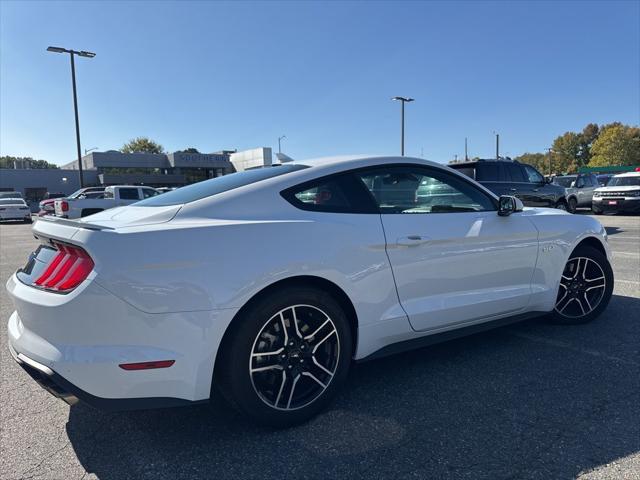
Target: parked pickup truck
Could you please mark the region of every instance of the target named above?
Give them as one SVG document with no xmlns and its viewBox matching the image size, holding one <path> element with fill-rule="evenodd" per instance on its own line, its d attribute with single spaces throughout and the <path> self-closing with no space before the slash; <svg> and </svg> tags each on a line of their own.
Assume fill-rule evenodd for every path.
<svg viewBox="0 0 640 480">
<path fill-rule="evenodd" d="M 83 217 L 105 210 L 119 206 L 127 205 L 158 194 L 156 190 L 150 187 L 125 185 L 119 186 L 110 186 L 105 188 L 103 198 L 68 198 L 55 200 L 55 216 L 72 219 Z"/>
</svg>

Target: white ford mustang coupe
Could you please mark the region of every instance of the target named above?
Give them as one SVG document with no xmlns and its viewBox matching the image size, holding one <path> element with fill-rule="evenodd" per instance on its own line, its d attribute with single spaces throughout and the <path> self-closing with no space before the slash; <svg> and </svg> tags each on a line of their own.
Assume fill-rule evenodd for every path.
<svg viewBox="0 0 640 480">
<path fill-rule="evenodd" d="M 604 310 L 612 294 L 613 278 L 606 232 L 598 220 L 553 209 L 524 208 L 516 197 L 497 197 L 476 182 L 441 164 L 407 157 L 344 157 L 295 162 L 219 177 L 75 221 L 43 217 L 32 229 L 42 244 L 6 283 L 16 307 L 8 325 L 10 351 L 18 363 L 43 387 L 72 404 L 79 400 L 106 410 L 178 406 L 208 401 L 215 387 L 240 411 L 265 425 L 286 426 L 305 421 L 325 407 L 345 381 L 350 364 L 534 316 L 545 315 L 556 323 L 575 324 L 592 320 Z"/>
</svg>

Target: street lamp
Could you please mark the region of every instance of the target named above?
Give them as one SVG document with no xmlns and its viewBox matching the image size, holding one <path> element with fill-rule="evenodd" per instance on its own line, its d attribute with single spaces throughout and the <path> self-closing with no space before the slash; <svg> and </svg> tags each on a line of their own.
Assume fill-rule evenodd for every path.
<svg viewBox="0 0 640 480">
<path fill-rule="evenodd" d="M 500 159 L 499 152 L 499 135 L 498 133 L 494 131 L 493 133 L 495 134 L 496 140 L 496 160 L 498 160 Z"/>
<path fill-rule="evenodd" d="M 405 103 L 414 101 L 414 99 L 412 98 L 396 96 L 391 99 L 393 100 L 401 102 L 401 156 L 404 156 L 404 119 Z"/>
<path fill-rule="evenodd" d="M 281 135 L 283 136 L 278 137 L 278 153 L 281 153 L 281 140 L 286 138 L 286 135 Z"/>
<path fill-rule="evenodd" d="M 75 63 L 74 59 L 75 55 L 88 58 L 93 58 L 97 54 L 86 51 L 78 51 L 66 49 L 59 47 L 48 46 L 47 51 L 55 53 L 69 53 L 71 62 L 72 83 L 75 119 L 76 137 L 77 151 L 79 175 L 80 187 L 84 188 L 82 162 L 80 138 L 79 122 L 77 102 L 75 71 Z"/>
<path fill-rule="evenodd" d="M 548 164 L 548 168 L 549 170 L 548 172 L 549 178 L 552 174 L 552 154 L 556 152 L 552 149 L 554 148 L 547 148 L 549 160 Z"/>
<path fill-rule="evenodd" d="M 100 147 L 91 147 L 93 148 L 85 149 L 84 150 L 84 154 L 86 155 L 90 152 L 98 149 Z"/>
</svg>

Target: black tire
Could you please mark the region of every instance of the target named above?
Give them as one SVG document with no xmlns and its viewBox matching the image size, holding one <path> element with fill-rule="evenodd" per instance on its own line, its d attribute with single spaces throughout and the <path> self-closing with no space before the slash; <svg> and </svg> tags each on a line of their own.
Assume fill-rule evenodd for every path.
<svg viewBox="0 0 640 480">
<path fill-rule="evenodd" d="M 27 224 L 31 224 L 32 222 L 32 218 L 30 217 L 26 217 L 23 221 L 23 223 Z"/>
<path fill-rule="evenodd" d="M 352 358 L 352 334 L 347 317 L 338 303 L 325 291 L 306 287 L 289 287 L 257 299 L 236 318 L 223 342 L 214 375 L 214 382 L 228 402 L 243 414 L 260 424 L 280 428 L 288 427 L 305 422 L 321 412 L 332 400 L 346 379 Z M 317 361 L 323 364 L 334 373 L 319 370 Z M 259 356 L 255 353 L 277 352 L 280 348 L 284 349 L 278 354 Z M 295 313 L 298 322 L 294 323 L 292 306 L 296 306 Z M 312 380 L 310 374 L 322 380 Z M 324 321 L 325 327 L 319 327 Z M 290 346 L 295 340 L 296 346 Z M 312 338 L 310 333 L 317 333 Z"/>
<path fill-rule="evenodd" d="M 564 269 L 554 310 L 549 316 L 553 323 L 571 325 L 591 322 L 600 315 L 607 306 L 611 298 L 614 285 L 614 276 L 612 268 L 606 256 L 598 250 L 589 246 L 579 246 L 572 253 Z M 604 285 L 601 289 L 597 287 L 601 282 L 597 280 L 601 275 L 604 280 Z M 574 280 L 567 280 L 567 277 L 574 277 Z"/>
<path fill-rule="evenodd" d="M 574 197 L 570 197 L 567 204 L 567 209 L 570 213 L 574 214 L 577 210 L 577 201 Z"/>
<path fill-rule="evenodd" d="M 568 211 L 568 209 L 567 204 L 565 200 L 561 200 L 556 203 L 554 208 L 559 209 L 566 211 Z"/>
</svg>

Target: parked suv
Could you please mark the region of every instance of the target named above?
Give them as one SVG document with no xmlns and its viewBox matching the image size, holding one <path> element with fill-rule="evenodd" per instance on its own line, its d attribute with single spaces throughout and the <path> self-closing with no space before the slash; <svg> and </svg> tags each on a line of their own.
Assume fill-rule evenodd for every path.
<svg viewBox="0 0 640 480">
<path fill-rule="evenodd" d="M 593 194 L 596 188 L 600 187 L 597 177 L 593 174 L 579 174 L 575 175 L 558 176 L 553 179 L 553 183 L 561 186 L 566 189 L 566 197 L 568 209 L 573 214 L 578 207 L 586 207 L 591 208 Z"/>
<path fill-rule="evenodd" d="M 629 172 L 622 174 L 616 175 L 611 178 L 605 187 L 601 187 L 596 189 L 593 196 L 593 205 L 592 209 L 595 214 L 600 214 L 604 212 L 617 212 L 640 213 L 640 172 Z"/>
<path fill-rule="evenodd" d="M 567 211 L 567 205 L 564 187 L 550 183 L 533 166 L 511 160 L 481 160 L 450 164 L 450 167 L 463 173 L 482 184 L 497 195 L 509 195 L 518 197 L 526 206 L 559 208 Z"/>
</svg>

